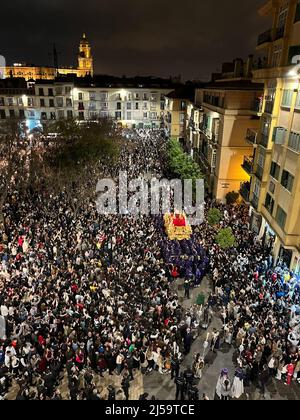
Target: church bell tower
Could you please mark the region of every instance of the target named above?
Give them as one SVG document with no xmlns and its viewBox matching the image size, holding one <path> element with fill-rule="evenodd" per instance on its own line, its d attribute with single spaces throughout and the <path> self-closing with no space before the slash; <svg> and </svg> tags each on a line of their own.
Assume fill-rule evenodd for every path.
<svg viewBox="0 0 300 420">
<path fill-rule="evenodd" d="M 93 58 L 91 52 L 91 46 L 85 34 L 84 33 L 80 42 L 78 60 L 79 69 L 82 76 L 89 75 L 93 76 Z"/>
</svg>

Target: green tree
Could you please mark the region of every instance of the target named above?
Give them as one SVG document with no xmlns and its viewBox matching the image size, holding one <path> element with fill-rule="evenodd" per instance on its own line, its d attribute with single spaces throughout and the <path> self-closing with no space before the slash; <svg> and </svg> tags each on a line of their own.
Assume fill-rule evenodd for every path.
<svg viewBox="0 0 300 420">
<path fill-rule="evenodd" d="M 215 239 L 217 244 L 223 249 L 228 249 L 234 247 L 236 244 L 236 239 L 230 227 L 226 228 L 224 228 L 220 230 Z"/>
<path fill-rule="evenodd" d="M 111 121 L 107 119 L 96 122 L 88 122 L 82 125 L 71 119 L 69 120 L 60 120 L 52 127 L 51 131 L 59 134 L 57 138 L 52 140 L 45 157 L 47 164 L 46 176 L 48 185 L 57 193 L 63 192 L 65 193 L 72 208 L 75 219 L 83 202 L 89 200 L 95 194 L 96 186 L 98 179 L 101 174 L 101 160 L 105 160 L 105 164 L 113 163 L 118 156 L 119 146 L 119 138 L 115 130 Z"/>
<path fill-rule="evenodd" d="M 209 210 L 207 218 L 209 224 L 212 225 L 218 225 L 222 219 L 222 214 L 220 210 L 216 208 L 213 208 Z"/>
<path fill-rule="evenodd" d="M 203 179 L 203 175 L 199 166 L 188 154 L 184 152 L 178 140 L 172 139 L 168 142 L 167 149 L 167 155 L 170 172 L 173 174 L 171 175 L 178 177 L 182 179 L 193 179 L 191 180 Z"/>
</svg>

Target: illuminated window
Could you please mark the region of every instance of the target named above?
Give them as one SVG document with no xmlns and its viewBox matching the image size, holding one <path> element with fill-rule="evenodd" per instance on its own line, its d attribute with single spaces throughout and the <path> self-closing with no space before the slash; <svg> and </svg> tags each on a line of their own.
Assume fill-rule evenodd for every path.
<svg viewBox="0 0 300 420">
<path fill-rule="evenodd" d="M 283 93 L 282 101 L 281 106 L 284 107 L 290 108 L 292 103 L 293 94 L 293 90 L 284 90 Z"/>
</svg>

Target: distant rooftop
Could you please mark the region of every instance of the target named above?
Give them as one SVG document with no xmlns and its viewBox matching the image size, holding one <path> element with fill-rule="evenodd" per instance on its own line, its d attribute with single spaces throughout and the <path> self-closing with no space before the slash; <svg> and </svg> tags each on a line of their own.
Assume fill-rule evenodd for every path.
<svg viewBox="0 0 300 420">
<path fill-rule="evenodd" d="M 223 90 L 263 90 L 264 86 L 263 84 L 257 83 L 252 83 L 250 79 L 249 80 L 243 79 L 236 80 L 232 80 L 228 79 L 230 80 L 223 80 L 211 82 L 204 85 L 204 88 L 210 89 Z"/>
</svg>

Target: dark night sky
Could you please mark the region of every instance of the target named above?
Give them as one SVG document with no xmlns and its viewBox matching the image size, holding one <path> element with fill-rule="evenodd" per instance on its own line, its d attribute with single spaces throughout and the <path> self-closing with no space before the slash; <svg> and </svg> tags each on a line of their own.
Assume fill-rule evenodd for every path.
<svg viewBox="0 0 300 420">
<path fill-rule="evenodd" d="M 61 65 L 75 64 L 78 45 L 82 33 L 86 32 L 92 44 L 96 73 L 120 75 L 149 75 L 166 76 L 181 74 L 184 78 L 207 79 L 211 72 L 217 71 L 223 61 L 229 61 L 237 57 L 245 57 L 254 50 L 258 34 L 268 29 L 269 21 L 256 15 L 258 7 L 264 4 L 266 0 L 85 0 L 14 0 L 1 3 L 1 17 L 0 36 L 1 41 L 0 55 L 4 55 L 8 63 L 21 61 L 40 64 L 52 64 L 50 53 L 54 41 L 57 45 L 57 50 L 61 52 L 59 59 Z"/>
</svg>

